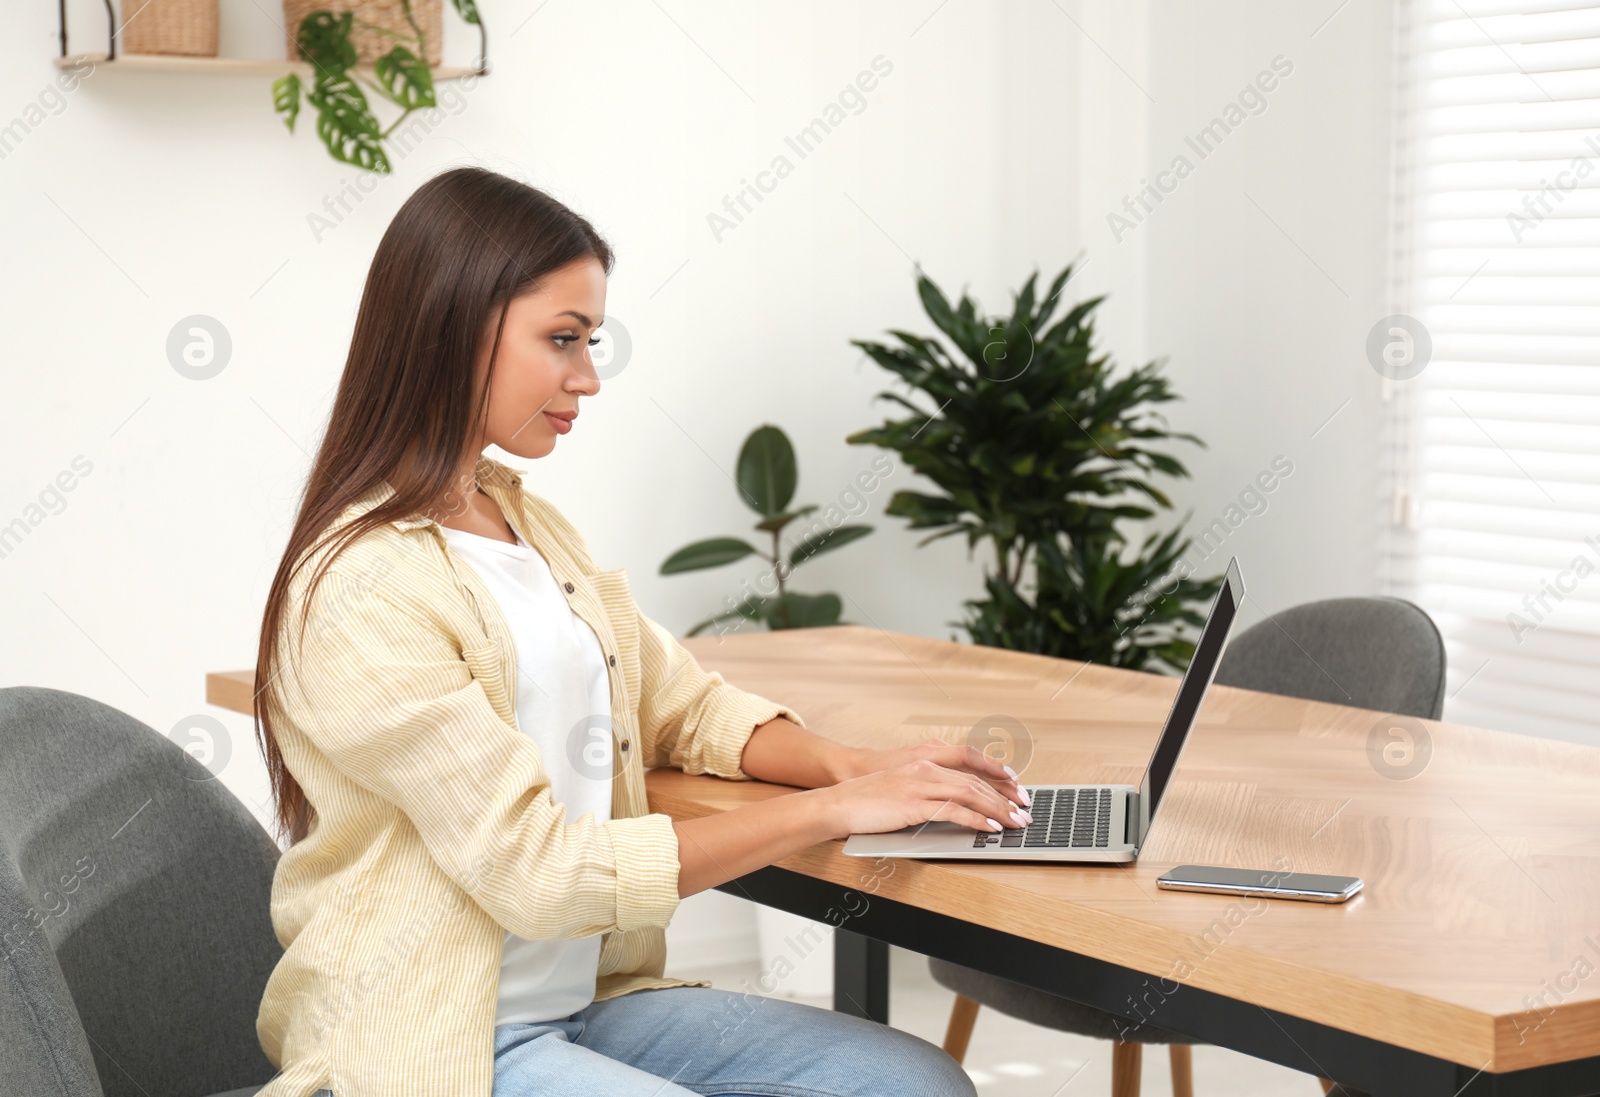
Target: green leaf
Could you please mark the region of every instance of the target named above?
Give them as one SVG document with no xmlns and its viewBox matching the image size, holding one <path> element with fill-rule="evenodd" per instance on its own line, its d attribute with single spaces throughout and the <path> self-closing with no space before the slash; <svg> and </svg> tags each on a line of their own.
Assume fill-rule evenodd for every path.
<svg viewBox="0 0 1600 1097">
<path fill-rule="evenodd" d="M 408 49 L 397 45 L 374 63 L 374 74 L 388 98 L 407 111 L 429 108 L 436 106 L 435 91 L 430 70 L 426 64 Z"/>
<path fill-rule="evenodd" d="M 751 433 L 741 449 L 737 463 L 736 481 L 742 498 L 753 509 L 768 518 L 781 514 L 792 498 L 797 484 L 797 466 L 794 450 L 785 433 L 776 426 L 763 425 Z"/>
<path fill-rule="evenodd" d="M 925 311 L 937 328 L 953 339 L 957 338 L 959 327 L 948 300 L 940 288 L 929 278 L 919 275 L 917 282 L 918 293 Z"/>
<path fill-rule="evenodd" d="M 1035 271 L 1026 281 L 1022 290 L 1015 298 L 1013 313 L 1007 328 L 1011 330 L 1026 330 L 1030 328 L 1036 295 L 1035 284 L 1039 272 Z"/>
<path fill-rule="evenodd" d="M 474 0 L 453 0 L 455 9 L 462 20 L 468 24 L 479 25 L 481 20 Z"/>
<path fill-rule="evenodd" d="M 1062 289 L 1073 273 L 1073 265 L 1069 263 L 1054 280 L 1045 299 L 1033 320 L 1034 330 L 1042 330 L 1055 309 Z"/>
<path fill-rule="evenodd" d="M 789 556 L 789 563 L 792 568 L 820 553 L 833 550 L 867 535 L 872 532 L 872 527 L 861 525 L 843 525 L 805 538 L 794 547 Z"/>
<path fill-rule="evenodd" d="M 737 538 L 721 537 L 694 542 L 676 551 L 661 565 L 659 574 L 666 575 L 721 566 L 756 553 L 756 548 Z"/>
<path fill-rule="evenodd" d="M 349 38 L 353 14 L 350 10 L 336 17 L 330 11 L 318 9 L 306 16 L 302 21 L 297 36 L 297 44 L 301 57 L 313 65 L 317 78 L 337 76 L 357 64 L 357 53 Z"/>
<path fill-rule="evenodd" d="M 275 110 L 281 115 L 288 130 L 292 133 L 300 108 L 302 85 L 298 73 L 291 73 L 273 82 L 272 89 Z"/>
<path fill-rule="evenodd" d="M 818 509 L 817 505 L 811 504 L 767 518 L 756 524 L 756 529 L 766 532 L 778 531 L 795 519 L 801 517 Z"/>
<path fill-rule="evenodd" d="M 382 146 L 377 120 L 372 114 L 364 95 L 353 79 L 343 72 L 333 76 L 319 74 L 307 99 L 318 112 L 317 132 L 331 155 L 337 160 L 376 172 L 389 172 L 391 168 Z"/>
<path fill-rule="evenodd" d="M 955 500 L 902 488 L 892 495 L 885 512 L 891 515 L 909 518 L 912 529 L 942 525 L 957 521 L 966 508 Z"/>
</svg>

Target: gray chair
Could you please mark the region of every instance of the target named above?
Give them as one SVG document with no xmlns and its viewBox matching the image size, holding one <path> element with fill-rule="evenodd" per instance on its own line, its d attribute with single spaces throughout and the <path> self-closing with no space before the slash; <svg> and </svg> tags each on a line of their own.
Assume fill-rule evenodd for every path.
<svg viewBox="0 0 1600 1097">
<path fill-rule="evenodd" d="M 1337 598 L 1300 605 L 1267 618 L 1231 640 L 1214 680 L 1219 684 L 1436 720 L 1443 708 L 1446 658 L 1440 633 L 1422 609 L 1397 598 Z M 1053 1029 L 1117 1041 L 1113 1050 L 1113 1097 L 1137 1097 L 1143 1044 L 1170 1044 L 1174 1097 L 1192 1097 L 1191 1045 L 1198 1041 L 1145 1024 L 1118 1038 L 1127 1022 L 1103 1011 L 942 960 L 929 959 L 932 977 L 957 994 L 943 1046 L 959 1063 L 964 1057 L 979 1008 L 986 1005 L 1007 1015 Z M 1322 1079 L 1325 1093 L 1333 1084 Z"/>
<path fill-rule="evenodd" d="M 79 695 L 47 688 L 0 688 L 0 966 L 0 1094 L 38 1097 L 250 1097 L 276 1073 L 256 1037 L 255 1022 L 266 981 L 282 953 L 270 921 L 270 891 L 279 848 L 254 818 L 200 762 L 168 738 L 116 709 Z"/>
<path fill-rule="evenodd" d="M 1440 632 L 1424 610 L 1405 600 L 1383 597 L 1353 597 L 1308 603 L 1283 611 L 1241 633 L 1226 649 L 1215 680 L 1218 684 L 1414 717 L 1439 719 L 1445 698 L 1446 656 Z"/>
</svg>

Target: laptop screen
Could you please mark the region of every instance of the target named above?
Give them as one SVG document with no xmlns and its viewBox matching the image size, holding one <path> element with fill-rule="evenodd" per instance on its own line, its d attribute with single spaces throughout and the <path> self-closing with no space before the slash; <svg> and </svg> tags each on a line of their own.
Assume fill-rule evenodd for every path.
<svg viewBox="0 0 1600 1097">
<path fill-rule="evenodd" d="M 1216 596 L 1191 661 L 1179 687 L 1164 727 L 1140 787 L 1141 843 L 1147 838 L 1151 821 L 1173 773 L 1180 753 L 1216 671 L 1243 593 L 1243 585 L 1237 562 L 1234 558 L 1229 564 L 1223 583 Z"/>
</svg>

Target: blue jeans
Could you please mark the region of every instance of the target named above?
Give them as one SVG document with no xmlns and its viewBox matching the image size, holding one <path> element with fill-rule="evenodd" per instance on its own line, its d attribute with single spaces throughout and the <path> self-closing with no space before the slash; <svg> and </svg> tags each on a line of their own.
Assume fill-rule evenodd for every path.
<svg viewBox="0 0 1600 1097">
<path fill-rule="evenodd" d="M 636 992 L 587 1007 L 563 1021 L 497 1026 L 494 1036 L 495 1075 L 492 1097 L 688 1097 L 692 1094 L 755 1097 L 975 1097 L 975 1089 L 964 1071 L 942 1049 L 909 1034 L 869 1021 L 800 1003 L 699 987 L 681 987 Z"/>
</svg>

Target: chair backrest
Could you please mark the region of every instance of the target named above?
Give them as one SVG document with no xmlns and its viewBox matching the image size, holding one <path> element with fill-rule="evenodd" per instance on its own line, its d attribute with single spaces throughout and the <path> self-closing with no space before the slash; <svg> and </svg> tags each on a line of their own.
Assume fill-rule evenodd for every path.
<svg viewBox="0 0 1600 1097">
<path fill-rule="evenodd" d="M 1351 597 L 1305 603 L 1273 615 L 1239 634 L 1226 649 L 1214 680 L 1219 684 L 1436 720 L 1442 714 L 1445 686 L 1446 656 L 1440 633 L 1426 612 L 1406 600 L 1382 597 Z"/>
<path fill-rule="evenodd" d="M 197 1097 L 264 1083 L 276 1073 L 256 1037 L 255 1023 L 266 980 L 282 953 L 270 921 L 270 891 L 279 848 L 244 806 L 192 754 L 123 712 L 82 696 L 45 687 L 0 688 L 0 1034 L 0 1093 L 39 1097 Z"/>
</svg>

